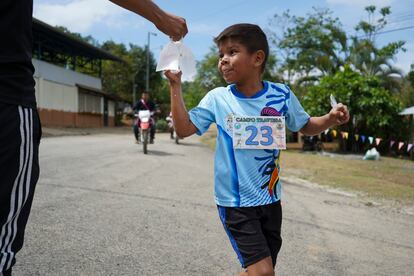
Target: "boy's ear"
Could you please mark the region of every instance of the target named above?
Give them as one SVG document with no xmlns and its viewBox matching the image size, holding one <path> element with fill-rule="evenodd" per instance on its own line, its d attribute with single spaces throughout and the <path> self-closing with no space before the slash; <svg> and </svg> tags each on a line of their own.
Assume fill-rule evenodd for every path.
<svg viewBox="0 0 414 276">
<path fill-rule="evenodd" d="M 261 67 L 265 59 L 265 54 L 263 50 L 260 50 L 256 51 L 256 52 L 254 56 L 254 65 L 258 67 Z"/>
</svg>

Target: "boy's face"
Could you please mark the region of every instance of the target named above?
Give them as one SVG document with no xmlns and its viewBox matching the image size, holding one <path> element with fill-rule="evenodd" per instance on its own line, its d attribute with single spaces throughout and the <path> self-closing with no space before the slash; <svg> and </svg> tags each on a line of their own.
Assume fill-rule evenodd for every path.
<svg viewBox="0 0 414 276">
<path fill-rule="evenodd" d="M 260 75 L 261 65 L 257 66 L 256 54 L 252 54 L 248 52 L 247 48 L 236 40 L 226 39 L 218 44 L 219 50 L 219 56 L 218 69 L 220 73 L 224 79 L 227 83 L 233 83 L 237 84 L 246 82 L 254 76 L 255 76 L 257 69 Z"/>
</svg>

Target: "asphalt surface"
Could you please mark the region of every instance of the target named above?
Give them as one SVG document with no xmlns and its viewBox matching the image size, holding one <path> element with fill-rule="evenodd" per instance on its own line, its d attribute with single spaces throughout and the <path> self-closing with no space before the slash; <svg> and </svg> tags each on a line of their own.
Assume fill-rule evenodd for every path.
<svg viewBox="0 0 414 276">
<path fill-rule="evenodd" d="M 42 140 L 40 156 L 41 173 L 26 234 L 25 247 L 19 252 L 13 275 L 229 275 L 236 275 L 241 269 L 219 220 L 213 197 L 213 152 L 199 142 L 198 137 L 192 137 L 177 145 L 164 134 L 157 134 L 156 143 L 149 146 L 149 155 L 144 155 L 140 146 L 133 143 L 132 134 L 128 133 L 78 136 L 50 137 Z M 283 202 L 283 246 L 278 258 L 277 275 L 413 275 L 414 267 L 414 216 L 383 205 L 367 204 L 362 198 L 292 179 L 285 179 Z"/>
</svg>

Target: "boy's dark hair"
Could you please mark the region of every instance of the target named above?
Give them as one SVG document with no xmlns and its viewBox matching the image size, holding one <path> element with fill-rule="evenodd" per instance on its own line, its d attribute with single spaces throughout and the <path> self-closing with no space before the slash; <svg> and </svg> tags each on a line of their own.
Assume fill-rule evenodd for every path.
<svg viewBox="0 0 414 276">
<path fill-rule="evenodd" d="M 253 53 L 261 49 L 265 54 L 265 58 L 262 66 L 262 72 L 264 71 L 266 63 L 269 53 L 269 47 L 266 35 L 259 26 L 252 24 L 244 23 L 229 26 L 224 30 L 215 38 L 214 37 L 214 42 L 218 45 L 222 42 L 227 39 L 233 39 L 237 41 L 241 44 L 246 47 L 249 53 Z"/>
</svg>

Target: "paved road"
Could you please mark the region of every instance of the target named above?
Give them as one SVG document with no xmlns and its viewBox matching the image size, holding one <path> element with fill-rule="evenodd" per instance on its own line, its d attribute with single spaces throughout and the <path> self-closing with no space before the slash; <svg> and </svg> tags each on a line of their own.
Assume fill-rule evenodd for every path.
<svg viewBox="0 0 414 276">
<path fill-rule="evenodd" d="M 213 199 L 213 152 L 200 144 L 197 137 L 186 139 L 182 145 L 174 145 L 164 133 L 157 136 L 156 144 L 150 146 L 150 155 L 144 155 L 139 147 L 133 143 L 131 134 L 104 134 L 99 135 L 56 137 L 43 139 L 41 147 L 41 175 L 26 235 L 25 247 L 18 255 L 18 262 L 15 267 L 15 275 L 235 275 L 239 270 L 239 266 L 218 218 Z M 414 216 L 400 213 L 394 210 L 379 206 L 366 206 L 362 200 L 355 197 L 329 191 L 310 184 L 290 180 L 284 184 L 284 211 L 283 234 L 284 241 L 277 266 L 278 275 L 411 275 L 414 270 Z"/>
</svg>

